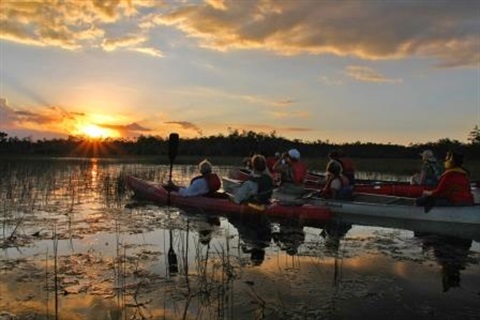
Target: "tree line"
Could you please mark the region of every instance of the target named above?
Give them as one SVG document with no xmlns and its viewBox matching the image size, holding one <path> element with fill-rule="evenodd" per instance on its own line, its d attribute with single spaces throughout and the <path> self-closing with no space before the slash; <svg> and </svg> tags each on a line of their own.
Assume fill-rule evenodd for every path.
<svg viewBox="0 0 480 320">
<path fill-rule="evenodd" d="M 411 144 L 407 146 L 392 144 L 366 143 L 359 142 L 336 144 L 326 141 L 319 140 L 312 142 L 307 142 L 297 139 L 291 140 L 277 136 L 276 132 L 267 133 L 250 131 L 229 130 L 227 135 L 219 134 L 206 137 L 188 138 L 180 138 L 178 155 L 203 157 L 214 156 L 244 157 L 253 153 L 260 153 L 268 156 L 280 152 L 284 152 L 292 148 L 297 148 L 304 157 L 325 157 L 331 150 L 340 149 L 349 156 L 357 158 L 418 158 L 418 154 L 425 149 L 431 149 L 439 158 L 451 150 L 458 150 L 462 152 L 470 159 L 480 160 L 480 129 L 476 126 L 469 134 L 468 143 L 464 143 L 446 138 L 433 142 L 421 144 Z M 0 154 L 7 155 L 77 156 L 90 157 L 138 156 L 161 155 L 166 155 L 168 151 L 168 137 L 150 136 L 140 136 L 134 139 L 114 139 L 110 138 L 93 140 L 85 137 L 73 136 L 66 138 L 45 139 L 34 141 L 30 138 L 9 137 L 7 133 L 0 131 Z"/>
</svg>

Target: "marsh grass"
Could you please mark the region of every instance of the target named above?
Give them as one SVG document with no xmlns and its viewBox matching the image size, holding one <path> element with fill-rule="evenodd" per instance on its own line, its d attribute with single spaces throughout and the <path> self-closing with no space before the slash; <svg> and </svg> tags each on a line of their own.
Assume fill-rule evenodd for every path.
<svg viewBox="0 0 480 320">
<path fill-rule="evenodd" d="M 2 249 L 23 248 L 43 240 L 49 243 L 46 249 L 36 248 L 45 260 L 40 259 L 38 272 L 41 276 L 41 287 L 45 281 L 46 290 L 41 298 L 47 301 L 45 311 L 37 310 L 37 314 L 62 318 L 65 314 L 60 306 L 69 299 L 80 299 L 84 296 L 92 296 L 114 307 L 110 315 L 112 319 L 137 319 L 160 318 L 158 309 L 162 310 L 164 319 L 184 318 L 207 319 L 236 319 L 235 310 L 243 303 L 258 318 L 313 318 L 336 313 L 335 297 L 330 299 L 330 305 L 295 307 L 281 294 L 273 298 L 245 276 L 255 274 L 249 258 L 242 252 L 240 235 L 223 228 L 216 235 L 214 226 L 207 224 L 207 228 L 214 236 L 200 242 L 202 223 L 186 213 L 173 208 L 161 208 L 148 204 L 126 207 L 131 201 L 130 194 L 125 185 L 124 177 L 131 174 L 149 180 L 163 182 L 168 179 L 168 166 L 155 164 L 131 164 L 111 165 L 88 160 L 64 164 L 43 162 L 38 166 L 12 165 L 0 180 L 0 217 L 2 221 Z M 179 258 L 179 272 L 174 276 L 168 273 L 166 235 L 170 232 L 175 235 L 173 241 L 175 251 Z M 282 282 L 302 271 L 299 256 L 286 256 Z M 196 172 L 196 160 L 192 166 L 174 166 L 174 179 L 180 183 L 187 183 Z M 332 287 L 342 290 L 342 252 L 330 253 L 329 258 L 336 257 Z M 326 277 L 320 261 L 324 258 L 322 250 L 311 250 L 312 259 L 318 259 L 318 278 Z M 156 234 L 154 247 L 164 252 L 147 249 L 150 244 L 136 238 L 144 239 L 150 234 Z M 83 251 L 66 250 L 66 240 L 84 245 Z M 112 248 L 98 245 L 104 235 L 111 235 Z M 381 165 L 370 162 L 372 174 L 383 175 Z M 9 271 L 13 274 L 16 268 L 14 262 L 6 262 Z M 418 161 L 405 163 L 404 172 L 411 166 L 416 168 Z M 219 172 L 227 172 L 220 163 L 214 163 Z M 87 241 L 93 242 L 98 247 L 87 247 Z M 282 251 L 285 244 L 274 243 Z M 385 175 L 393 172 L 387 166 Z M 318 162 L 321 171 L 325 163 Z M 325 242 L 318 242 L 318 246 L 325 246 Z M 359 160 L 358 166 L 365 165 Z"/>
</svg>

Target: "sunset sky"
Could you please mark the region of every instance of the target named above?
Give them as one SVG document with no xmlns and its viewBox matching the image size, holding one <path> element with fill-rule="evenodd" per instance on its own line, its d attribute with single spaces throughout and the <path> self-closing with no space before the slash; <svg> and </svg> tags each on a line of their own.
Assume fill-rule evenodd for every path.
<svg viewBox="0 0 480 320">
<path fill-rule="evenodd" d="M 431 142 L 446 138 L 467 142 L 468 134 L 480 121 L 480 0 L 461 1 L 365 1 L 291 0 L 225 1 L 69 0 L 22 1 L 18 0 L 1 0 L 0 8 L 0 130 L 14 136 L 37 139 L 82 134 L 94 136 L 135 137 L 142 134 L 165 136 L 174 131 L 185 137 L 228 134 L 229 130 L 252 130 L 305 141 L 370 142 L 403 144 Z"/>
</svg>

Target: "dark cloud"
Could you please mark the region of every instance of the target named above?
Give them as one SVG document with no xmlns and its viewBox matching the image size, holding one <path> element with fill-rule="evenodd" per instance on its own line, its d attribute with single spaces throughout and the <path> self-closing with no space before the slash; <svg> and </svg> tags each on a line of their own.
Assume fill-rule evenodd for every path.
<svg viewBox="0 0 480 320">
<path fill-rule="evenodd" d="M 135 51 L 159 57 L 163 55 L 159 49 L 151 47 L 141 47 L 151 40 L 149 36 L 151 29 L 158 25 L 176 28 L 191 38 L 196 39 L 201 47 L 220 51 L 239 50 L 256 50 L 269 51 L 282 55 L 311 54 L 315 55 L 328 54 L 357 57 L 363 59 L 396 59 L 414 56 L 433 57 L 441 67 L 469 66 L 478 67 L 480 63 L 480 52 L 478 45 L 480 38 L 480 1 L 470 0 L 433 1 L 429 0 L 383 1 L 313 1 L 309 0 L 285 1 L 195 1 L 186 3 L 149 1 L 108 1 L 85 0 L 59 2 L 54 5 L 49 2 L 0 1 L 0 5 L 3 13 L 0 17 L 0 38 L 29 45 L 52 46 L 73 50 L 89 47 L 111 50 L 123 49 Z M 106 26 L 114 23 L 122 27 L 124 37 L 109 37 L 111 32 Z"/>
<path fill-rule="evenodd" d="M 201 129 L 196 125 L 190 122 L 182 121 L 171 121 L 167 122 L 163 122 L 167 124 L 172 124 L 180 126 L 183 129 L 196 131 L 199 135 L 201 135 L 203 134 Z"/>
<path fill-rule="evenodd" d="M 112 129 L 120 131 L 124 131 L 143 132 L 148 132 L 152 131 L 151 129 L 144 127 L 136 123 L 130 123 L 132 124 L 124 125 L 115 125 L 97 124 L 97 125 L 105 128 Z"/>
</svg>

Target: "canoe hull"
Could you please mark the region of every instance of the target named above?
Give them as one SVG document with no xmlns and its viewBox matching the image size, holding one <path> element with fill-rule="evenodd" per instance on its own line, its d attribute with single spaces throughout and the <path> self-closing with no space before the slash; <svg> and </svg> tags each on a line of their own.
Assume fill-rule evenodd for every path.
<svg viewBox="0 0 480 320">
<path fill-rule="evenodd" d="M 433 207 L 430 211 L 426 212 L 423 207 L 419 207 L 412 204 L 396 204 L 396 202 L 403 201 L 412 202 L 411 199 L 402 199 L 397 197 L 393 197 L 373 195 L 364 195 L 371 200 L 337 201 L 318 198 L 310 199 L 309 202 L 315 205 L 328 207 L 336 215 L 340 215 L 344 214 L 389 219 L 399 219 L 405 221 L 413 221 L 436 222 L 463 225 L 473 225 L 480 226 L 480 205 L 466 206 Z"/>
<path fill-rule="evenodd" d="M 126 176 L 126 185 L 138 196 L 144 199 L 156 202 L 160 204 L 167 204 L 169 199 L 171 205 L 195 208 L 200 208 L 214 212 L 237 213 L 263 214 L 275 217 L 325 221 L 331 218 L 332 214 L 328 208 L 311 204 L 295 205 L 289 206 L 280 204 L 275 202 L 267 206 L 262 210 L 249 205 L 237 204 L 228 199 L 211 197 L 180 197 L 177 192 L 171 192 L 169 195 L 167 190 L 160 185 L 130 176 Z"/>
</svg>

